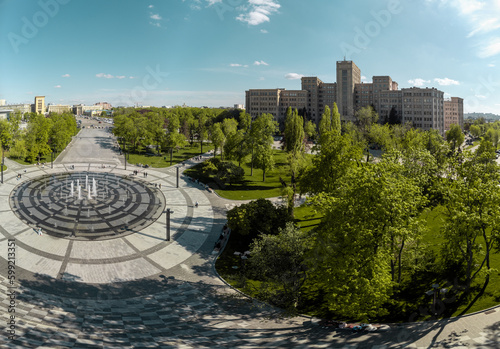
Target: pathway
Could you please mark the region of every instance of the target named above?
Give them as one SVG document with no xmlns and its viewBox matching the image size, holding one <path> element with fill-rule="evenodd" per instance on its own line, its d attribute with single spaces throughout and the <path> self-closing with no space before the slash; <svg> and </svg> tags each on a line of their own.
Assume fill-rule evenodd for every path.
<svg viewBox="0 0 500 349">
<path fill-rule="evenodd" d="M 20 182 L 15 175 L 22 173 L 23 180 L 61 171 L 90 171 L 129 174 L 135 167 L 131 165 L 126 173 L 111 147 L 106 150 L 91 148 L 86 154 L 80 150 L 99 142 L 100 133 L 89 130 L 73 142 L 64 155 L 56 161 L 53 169 L 48 166 L 22 166 L 9 161 L 4 185 L 0 185 L 0 252 L 0 299 L 4 307 L 0 315 L 0 347 L 5 348 L 285 348 L 418 348 L 441 347 L 500 348 L 500 308 L 460 318 L 435 322 L 410 324 L 382 332 L 358 334 L 332 331 L 320 327 L 315 320 L 305 317 L 283 318 L 279 311 L 261 303 L 247 299 L 227 286 L 215 273 L 213 248 L 222 228 L 226 211 L 232 203 L 213 194 L 183 177 L 176 189 L 175 168 L 147 169 L 149 185 L 161 183 L 168 207 L 174 210 L 172 221 L 172 241 L 165 241 L 165 214 L 155 223 L 133 234 L 111 240 L 89 242 L 40 236 L 11 212 L 8 198 L 10 193 Z M 7 258 L 9 238 L 15 241 L 15 283 L 9 284 Z M 8 338 L 8 330 L 12 324 L 16 337 L 12 340 Z M 192 206 L 195 200 L 201 204 L 197 209 Z M 16 313 L 8 313 L 10 304 Z M 191 160 L 186 168 L 197 162 Z"/>
</svg>

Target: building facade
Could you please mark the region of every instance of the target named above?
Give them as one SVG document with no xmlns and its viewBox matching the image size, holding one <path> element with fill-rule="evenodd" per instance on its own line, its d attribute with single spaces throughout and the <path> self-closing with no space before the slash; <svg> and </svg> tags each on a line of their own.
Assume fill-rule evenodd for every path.
<svg viewBox="0 0 500 349">
<path fill-rule="evenodd" d="M 444 127 L 445 131 L 449 130 L 452 124 L 456 124 L 463 128 L 464 121 L 463 114 L 463 99 L 458 97 L 452 97 L 444 101 Z"/>
<path fill-rule="evenodd" d="M 61 104 L 55 105 L 49 104 L 47 108 L 48 113 L 56 113 L 61 114 L 67 112 L 72 112 L 72 107 L 69 105 L 59 105 Z"/>
<path fill-rule="evenodd" d="M 444 92 L 434 88 L 419 88 L 415 87 L 399 89 L 398 83 L 389 76 L 373 76 L 371 83 L 361 82 L 361 72 L 354 62 L 345 60 L 336 62 L 337 83 L 325 83 L 316 77 L 302 77 L 302 90 L 288 91 L 284 89 L 275 89 L 269 90 L 263 89 L 246 91 L 246 110 L 254 117 L 263 113 L 273 114 L 277 119 L 285 117 L 287 107 L 306 109 L 308 118 L 318 123 L 326 105 L 331 106 L 336 103 L 343 121 L 356 121 L 356 111 L 363 107 L 372 106 L 379 115 L 381 123 L 394 122 L 410 123 L 415 127 L 425 130 L 436 129 L 442 134 L 453 123 L 457 123 L 463 128 L 463 99 L 453 96 L 445 106 Z"/>
<path fill-rule="evenodd" d="M 33 106 L 32 112 L 39 114 L 45 114 L 46 109 L 45 106 L 45 96 L 36 96 L 35 99 Z"/>
</svg>

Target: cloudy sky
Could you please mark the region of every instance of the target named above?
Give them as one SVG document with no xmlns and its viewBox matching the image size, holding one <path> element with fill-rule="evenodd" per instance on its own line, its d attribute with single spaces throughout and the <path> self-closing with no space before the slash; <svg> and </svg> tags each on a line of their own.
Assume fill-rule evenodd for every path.
<svg viewBox="0 0 500 349">
<path fill-rule="evenodd" d="M 10 103 L 32 102 L 35 95 L 45 95 L 47 102 L 58 104 L 94 103 L 105 100 L 115 105 L 155 105 L 230 106 L 244 103 L 244 91 L 253 88 L 273 88 L 300 89 L 300 76 L 317 76 L 325 82 L 335 82 L 335 62 L 345 58 L 353 61 L 360 67 L 364 81 L 371 81 L 373 75 L 389 75 L 403 87 L 419 86 L 440 88 L 448 96 L 464 97 L 467 112 L 500 112 L 500 18 L 500 0 L 335 0 L 129 0 L 0 0 L 0 31 L 1 35 L 0 98 Z"/>
</svg>

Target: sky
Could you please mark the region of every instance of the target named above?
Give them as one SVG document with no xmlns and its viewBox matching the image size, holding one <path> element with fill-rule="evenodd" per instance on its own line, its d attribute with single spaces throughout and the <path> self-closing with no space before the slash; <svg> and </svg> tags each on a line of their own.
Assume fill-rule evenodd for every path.
<svg viewBox="0 0 500 349">
<path fill-rule="evenodd" d="M 90 104 L 108 102 L 115 106 L 126 105 L 168 106 L 179 105 L 219 107 L 245 103 L 245 90 L 260 88 L 301 89 L 301 76 L 316 76 L 325 82 L 336 82 L 336 62 L 345 59 L 354 61 L 361 70 L 363 81 L 370 82 L 375 75 L 389 75 L 403 88 L 415 86 L 437 88 L 445 92 L 445 97 L 455 96 L 464 98 L 465 112 L 500 113 L 500 31 L 500 0 L 192 0 L 0 0 L 0 99 L 6 99 L 8 103 L 33 103 L 34 96 L 45 95 L 47 104 Z"/>
</svg>

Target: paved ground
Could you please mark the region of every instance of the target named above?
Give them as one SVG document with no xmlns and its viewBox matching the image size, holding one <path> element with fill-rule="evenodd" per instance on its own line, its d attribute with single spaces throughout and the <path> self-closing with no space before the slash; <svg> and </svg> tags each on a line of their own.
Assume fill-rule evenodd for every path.
<svg viewBox="0 0 500 349">
<path fill-rule="evenodd" d="M 23 180 L 47 174 L 76 170 L 106 171 L 117 174 L 131 173 L 133 165 L 125 172 L 116 152 L 105 145 L 114 143 L 102 130 L 85 129 L 56 162 L 54 168 L 35 166 L 24 167 L 9 161 L 4 185 L 0 185 L 0 299 L 3 305 L 0 315 L 0 348 L 219 348 L 428 348 L 433 347 L 500 348 L 500 308 L 474 315 L 450 320 L 406 325 L 383 332 L 364 334 L 331 331 L 320 327 L 314 319 L 304 317 L 284 318 L 277 310 L 241 296 L 218 278 L 213 266 L 214 259 L 213 248 L 223 226 L 225 213 L 235 203 L 221 198 L 184 178 L 176 188 L 176 169 L 148 170 L 148 182 L 162 185 L 167 207 L 172 208 L 172 241 L 165 241 L 165 213 L 153 224 L 133 234 L 107 241 L 77 241 L 37 235 L 32 228 L 21 221 L 11 211 L 8 198 L 11 192 L 20 182 L 16 177 L 17 173 L 23 173 Z M 15 273 L 9 276 L 7 259 L 16 260 Z M 9 338 L 9 329 L 16 331 L 13 340 Z M 197 201 L 201 204 L 197 209 L 192 204 Z M 100 143 L 105 149 L 94 146 Z"/>
</svg>

